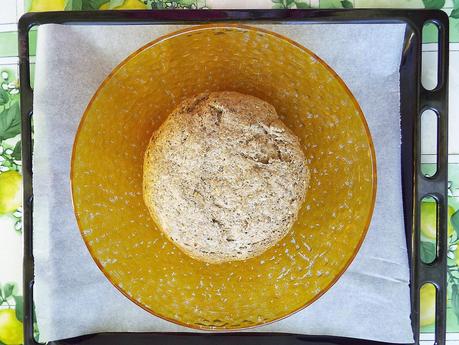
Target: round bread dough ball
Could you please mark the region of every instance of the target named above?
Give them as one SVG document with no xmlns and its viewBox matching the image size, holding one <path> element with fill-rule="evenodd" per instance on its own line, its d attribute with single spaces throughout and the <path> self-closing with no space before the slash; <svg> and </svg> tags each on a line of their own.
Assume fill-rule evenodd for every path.
<svg viewBox="0 0 459 345">
<path fill-rule="evenodd" d="M 309 171 L 298 139 L 280 120 L 273 106 L 259 98 L 234 92 L 215 92 L 202 94 L 184 101 L 178 106 L 153 135 L 145 153 L 143 183 L 144 200 L 154 220 L 167 237 L 189 256 L 210 263 L 219 263 L 246 259 L 259 255 L 282 239 L 290 230 L 304 201 L 309 181 Z"/>
</svg>

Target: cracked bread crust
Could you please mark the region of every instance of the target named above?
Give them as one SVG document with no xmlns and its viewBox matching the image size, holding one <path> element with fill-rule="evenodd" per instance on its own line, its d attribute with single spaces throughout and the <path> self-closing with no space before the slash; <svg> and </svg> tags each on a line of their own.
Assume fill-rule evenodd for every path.
<svg viewBox="0 0 459 345">
<path fill-rule="evenodd" d="M 216 92 L 200 94 L 181 103 L 153 135 L 145 153 L 143 180 L 144 200 L 152 216 L 164 234 L 184 252 L 193 258 L 210 263 L 219 263 L 247 259 L 259 255 L 282 239 L 290 230 L 304 201 L 309 181 L 309 171 L 298 139 L 280 120 L 273 106 L 255 97 L 233 92 Z"/>
</svg>

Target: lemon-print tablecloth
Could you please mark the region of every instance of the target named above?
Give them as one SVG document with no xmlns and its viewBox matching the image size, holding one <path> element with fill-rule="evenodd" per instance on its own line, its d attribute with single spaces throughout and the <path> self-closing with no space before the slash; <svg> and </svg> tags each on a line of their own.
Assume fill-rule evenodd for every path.
<svg viewBox="0 0 459 345">
<path fill-rule="evenodd" d="M 21 169 L 19 135 L 20 129 L 18 100 L 17 51 L 17 41 L 16 24 L 19 17 L 26 11 L 132 9 L 197 8 L 345 8 L 357 7 L 442 8 L 450 17 L 450 40 L 451 44 L 450 71 L 450 94 L 456 94 L 459 90 L 459 0 L 287 0 L 170 0 L 24 0 L 1 0 L 0 5 L 0 194 L 0 344 L 22 344 L 22 244 L 20 195 Z M 459 332 L 459 250 L 457 244 L 459 229 L 459 142 L 459 136 L 453 134 L 459 132 L 459 98 L 450 96 L 449 186 L 450 201 L 450 238 L 448 272 L 449 289 L 448 294 L 448 340 L 459 339 L 455 332 Z M 433 294 L 430 288 L 426 286 L 421 292 L 422 305 L 421 310 L 423 314 L 421 321 L 425 332 L 422 338 L 427 339 L 432 337 L 429 332 L 433 331 Z M 422 227 L 423 253 L 426 257 L 432 254 L 433 240 L 431 223 L 434 217 L 431 204 L 422 207 L 427 219 Z M 424 38 L 424 63 L 431 67 L 435 57 L 433 32 L 427 29 Z M 434 147 L 427 139 L 423 149 L 423 169 L 426 173 L 434 171 Z M 35 33 L 32 33 L 32 55 L 35 51 Z"/>
</svg>

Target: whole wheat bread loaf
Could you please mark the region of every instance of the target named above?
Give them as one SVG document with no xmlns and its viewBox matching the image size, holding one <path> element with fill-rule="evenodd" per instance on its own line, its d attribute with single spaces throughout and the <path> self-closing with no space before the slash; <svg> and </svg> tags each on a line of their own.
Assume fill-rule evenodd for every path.
<svg viewBox="0 0 459 345">
<path fill-rule="evenodd" d="M 211 263 L 219 263 L 236 260 L 243 260 L 259 255 L 282 239 L 289 231 L 305 198 L 309 177 L 309 171 L 298 139 L 280 120 L 273 106 L 258 98 L 234 92 L 216 92 L 202 94 L 186 100 L 179 105 L 153 135 L 145 153 L 143 189 L 145 202 L 152 216 L 164 234 L 184 252 L 196 259 Z"/>
</svg>

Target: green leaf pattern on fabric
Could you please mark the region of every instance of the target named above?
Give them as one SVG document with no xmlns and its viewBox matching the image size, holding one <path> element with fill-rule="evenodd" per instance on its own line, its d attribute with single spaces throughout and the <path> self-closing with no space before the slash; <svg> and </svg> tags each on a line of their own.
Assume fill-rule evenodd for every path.
<svg viewBox="0 0 459 345">
<path fill-rule="evenodd" d="M 312 7 L 308 4 L 303 2 L 297 1 L 295 3 L 297 9 L 307 9 Z"/>
<path fill-rule="evenodd" d="M 441 9 L 443 8 L 445 4 L 445 0 L 423 0 L 424 7 L 430 9 Z"/>
<path fill-rule="evenodd" d="M 430 242 L 422 241 L 421 242 L 420 251 L 421 261 L 425 263 L 429 263 L 433 262 L 436 256 L 436 249 L 434 244 Z"/>
<path fill-rule="evenodd" d="M 16 160 L 20 160 L 21 158 L 22 147 L 21 146 L 21 141 L 18 141 L 15 145 L 12 153 L 12 157 Z"/>
<path fill-rule="evenodd" d="M 15 307 L 16 317 L 19 321 L 23 322 L 23 297 L 21 296 L 14 296 L 15 303 Z"/>
<path fill-rule="evenodd" d="M 11 303 L 15 300 L 15 297 L 18 297 L 18 289 L 17 284 L 12 282 L 8 282 L 3 285 L 0 285 L 0 306 L 5 306 L 11 307 Z"/>
<path fill-rule="evenodd" d="M 307 1 L 295 0 L 272 0 L 273 5 L 272 7 L 276 9 L 306 9 L 311 7 Z"/>
<path fill-rule="evenodd" d="M 3 140 L 15 137 L 20 133 L 21 119 L 20 115 L 19 102 L 17 101 L 13 103 L 8 107 L 4 109 L 0 114 L 0 141 Z"/>
<path fill-rule="evenodd" d="M 343 8 L 353 8 L 353 3 L 351 1 L 347 0 L 342 0 L 341 3 Z"/>
<path fill-rule="evenodd" d="M 82 10 L 83 1 L 81 0 L 66 0 L 64 9 L 67 11 L 76 10 Z"/>
<path fill-rule="evenodd" d="M 102 5 L 109 2 L 111 0 L 83 0 L 82 3 L 82 10 L 90 11 L 94 10 L 98 10 Z"/>
<path fill-rule="evenodd" d="M 454 230 L 458 238 L 459 238 L 459 210 L 458 210 L 452 215 L 450 220 Z"/>
<path fill-rule="evenodd" d="M 451 303 L 455 316 L 456 314 L 457 321 L 459 324 L 459 289 L 457 284 L 452 284 L 451 291 Z"/>
<path fill-rule="evenodd" d="M 13 295 L 14 288 L 15 288 L 14 284 L 10 283 L 7 283 L 3 288 L 3 294 L 5 299 L 7 299 Z"/>
<path fill-rule="evenodd" d="M 9 102 L 10 98 L 9 93 L 5 90 L 2 88 L 0 88 L 0 106 L 6 105 Z"/>
</svg>

